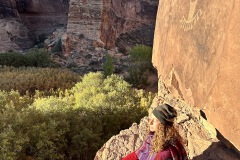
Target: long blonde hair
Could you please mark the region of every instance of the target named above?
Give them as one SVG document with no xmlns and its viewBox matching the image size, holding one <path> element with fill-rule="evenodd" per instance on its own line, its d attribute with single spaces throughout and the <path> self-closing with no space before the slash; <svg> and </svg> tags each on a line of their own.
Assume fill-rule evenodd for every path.
<svg viewBox="0 0 240 160">
<path fill-rule="evenodd" d="M 160 123 L 157 128 L 157 129 L 154 134 L 154 136 L 152 140 L 151 147 L 151 151 L 152 153 L 156 153 L 162 150 L 164 150 L 164 148 L 171 144 L 173 144 L 177 141 L 181 143 L 181 144 L 185 143 L 181 136 L 179 134 L 175 126 L 174 125 L 168 126 L 170 125 L 164 125 L 161 123 Z"/>
</svg>

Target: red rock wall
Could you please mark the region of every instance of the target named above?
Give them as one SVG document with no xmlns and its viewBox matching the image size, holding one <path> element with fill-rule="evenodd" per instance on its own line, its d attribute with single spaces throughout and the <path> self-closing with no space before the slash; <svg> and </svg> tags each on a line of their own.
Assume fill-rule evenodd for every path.
<svg viewBox="0 0 240 160">
<path fill-rule="evenodd" d="M 207 118 L 220 132 L 226 138 L 240 150 L 240 108 L 239 104 L 240 90 L 240 62 L 240 58 L 239 54 L 240 48 L 240 21 L 239 17 L 240 1 L 235 1 L 231 0 L 227 1 L 191 0 L 171 0 L 161 0 L 159 4 L 155 33 L 153 53 L 153 63 L 157 68 L 159 76 L 163 79 L 165 83 L 173 93 L 180 96 L 188 102 L 202 109 L 206 114 Z"/>
<path fill-rule="evenodd" d="M 102 1 L 96 0 L 86 1 L 88 0 L 70 0 L 69 10 L 68 17 L 67 33 L 78 35 L 82 35 L 80 36 L 86 38 L 93 40 L 98 40 L 99 36 L 99 30 L 101 22 L 101 17 L 103 5 Z"/>
<path fill-rule="evenodd" d="M 157 1 L 143 0 L 103 0 L 103 7 L 102 20 L 100 31 L 100 38 L 107 47 L 111 48 L 115 47 L 115 43 L 120 35 L 120 34 L 130 32 L 147 25 L 150 26 L 155 26 L 155 22 L 157 9 Z M 149 29 L 154 29 L 150 27 L 149 27 Z M 145 37 L 146 40 L 149 37 Z M 136 33 L 135 36 L 137 35 Z"/>
</svg>

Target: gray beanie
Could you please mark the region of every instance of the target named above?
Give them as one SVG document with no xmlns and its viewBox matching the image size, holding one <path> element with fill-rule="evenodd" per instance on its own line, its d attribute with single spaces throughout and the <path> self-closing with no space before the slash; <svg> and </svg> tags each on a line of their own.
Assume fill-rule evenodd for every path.
<svg viewBox="0 0 240 160">
<path fill-rule="evenodd" d="M 177 116 L 177 112 L 176 111 L 173 107 L 168 104 L 164 103 L 166 104 L 163 104 L 155 108 L 152 113 L 153 113 L 153 114 L 159 121 L 165 125 L 172 125 L 175 117 Z"/>
</svg>

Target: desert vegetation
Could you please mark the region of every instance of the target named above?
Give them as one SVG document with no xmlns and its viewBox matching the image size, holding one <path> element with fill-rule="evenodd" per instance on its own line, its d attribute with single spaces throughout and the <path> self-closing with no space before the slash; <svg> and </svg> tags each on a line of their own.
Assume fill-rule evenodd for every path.
<svg viewBox="0 0 240 160">
<path fill-rule="evenodd" d="M 42 49 L 32 49 L 25 53 L 20 53 L 11 51 L 0 54 L 0 157 L 3 159 L 17 159 L 21 160 L 25 159 L 48 160 L 46 159 L 56 160 L 60 159 L 65 160 L 78 160 L 93 159 L 98 149 L 112 136 L 119 133 L 122 130 L 130 127 L 133 122 L 139 122 L 142 117 L 145 116 L 153 98 L 154 94 L 133 88 L 134 85 L 124 80 L 121 76 L 114 74 L 114 67 L 113 58 L 109 55 L 106 56 L 106 60 L 103 65 L 103 72 L 91 72 L 82 76 L 67 69 L 60 68 L 51 59 L 50 54 Z M 147 65 L 151 55 L 145 56 L 146 52 L 150 55 L 151 48 L 143 46 L 137 46 L 131 53 L 131 57 L 134 62 L 132 67 L 140 66 L 144 64 L 143 72 L 151 67 Z M 142 77 L 136 77 L 132 79 L 138 79 L 142 81 Z M 138 54 L 138 50 L 145 50 Z"/>
<path fill-rule="evenodd" d="M 49 88 L 42 88 L 42 90 L 34 92 L 34 94 L 21 94 L 16 90 L 21 90 L 21 86 L 16 85 L 14 90 L 9 90 L 2 88 L 0 92 L 0 156 L 4 159 L 25 159 L 29 158 L 42 160 L 49 159 L 93 159 L 96 152 L 112 135 L 117 134 L 120 130 L 128 128 L 134 122 L 139 122 L 140 118 L 147 114 L 147 110 L 154 95 L 143 91 L 134 89 L 125 81 L 121 77 L 114 74 L 106 78 L 101 72 L 85 74 L 77 83 L 75 78 L 70 78 L 75 85 L 67 89 L 63 86 L 50 92 Z M 35 72 L 27 68 L 24 72 L 29 72 L 30 75 Z M 42 83 L 42 78 L 36 78 L 36 83 Z M 60 76 L 60 80 L 64 78 L 61 74 L 55 74 L 55 77 Z M 11 70 L 15 72 L 16 69 L 5 68 L 1 70 Z M 67 77 L 69 73 L 64 72 L 64 73 Z M 26 85 L 24 90 L 28 87 Z"/>
</svg>

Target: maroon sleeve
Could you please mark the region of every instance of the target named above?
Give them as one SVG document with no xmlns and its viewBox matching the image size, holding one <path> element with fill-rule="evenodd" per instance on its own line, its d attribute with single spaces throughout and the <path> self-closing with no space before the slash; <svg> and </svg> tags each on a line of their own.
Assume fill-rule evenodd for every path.
<svg viewBox="0 0 240 160">
<path fill-rule="evenodd" d="M 127 155 L 127 156 L 122 159 L 123 160 L 138 160 L 138 158 L 135 152 L 133 152 Z"/>
</svg>

